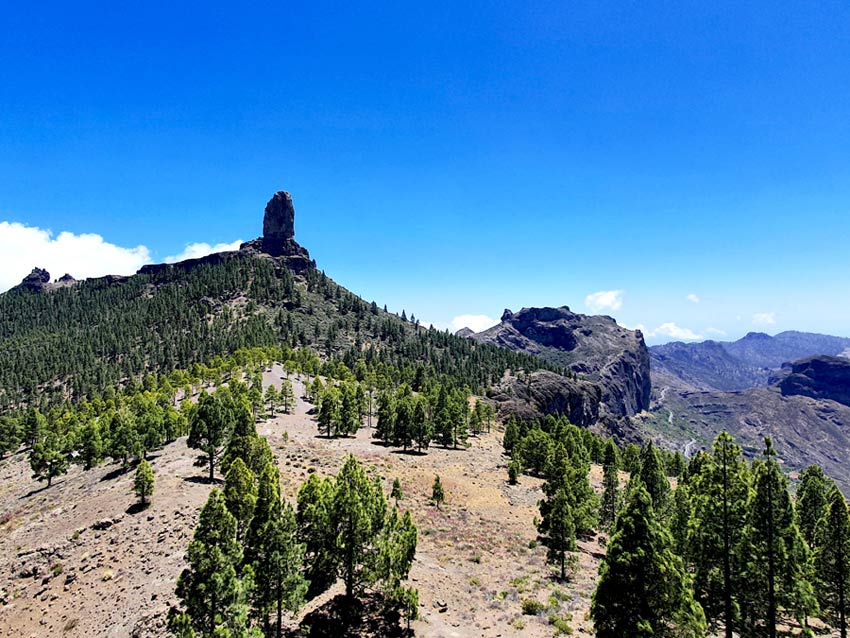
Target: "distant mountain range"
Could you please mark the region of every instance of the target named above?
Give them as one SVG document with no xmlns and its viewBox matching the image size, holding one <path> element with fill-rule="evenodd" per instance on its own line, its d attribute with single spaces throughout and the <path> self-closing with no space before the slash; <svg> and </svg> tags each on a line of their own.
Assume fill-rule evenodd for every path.
<svg viewBox="0 0 850 638">
<path fill-rule="evenodd" d="M 787 363 L 814 355 L 850 356 L 850 339 L 819 334 L 791 331 L 785 331 L 774 336 L 753 332 L 734 342 L 707 341 L 699 343 L 687 343 L 675 342 L 649 348 L 654 388 L 671 386 L 681 390 L 704 391 L 735 391 L 768 385 L 774 373 Z"/>
<path fill-rule="evenodd" d="M 652 401 L 649 413 L 642 416 L 645 425 L 670 443 L 678 442 L 687 452 L 708 446 L 719 431 L 727 430 L 739 439 L 749 456 L 759 454 L 764 436 L 773 437 L 781 458 L 793 469 L 817 462 L 840 483 L 845 492 L 850 492 L 850 469 L 845 462 L 850 453 L 850 339 L 825 335 L 790 331 L 771 336 L 753 332 L 734 342 L 671 343 L 650 348 L 652 391 Z"/>
</svg>

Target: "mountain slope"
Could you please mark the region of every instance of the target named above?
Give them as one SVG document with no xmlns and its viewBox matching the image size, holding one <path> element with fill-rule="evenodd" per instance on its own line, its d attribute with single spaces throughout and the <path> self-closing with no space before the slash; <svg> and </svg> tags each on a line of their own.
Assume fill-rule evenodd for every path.
<svg viewBox="0 0 850 638">
<path fill-rule="evenodd" d="M 499 324 L 479 333 L 469 335 L 477 342 L 491 344 L 515 351 L 534 355 L 565 368 L 576 376 L 599 386 L 600 390 L 601 412 L 617 416 L 632 416 L 649 407 L 650 391 L 649 355 L 640 331 L 632 331 L 621 327 L 609 316 L 589 316 L 573 313 L 565 306 L 558 308 L 524 308 L 515 314 L 506 309 Z"/>
<path fill-rule="evenodd" d="M 533 357 L 421 327 L 384 311 L 341 287 L 316 268 L 307 251 L 294 240 L 294 210 L 289 193 L 276 193 L 265 209 L 264 236 L 235 250 L 179 263 L 144 266 L 134 277 L 104 277 L 57 286 L 49 283 L 49 275 L 39 271 L 24 284 L 0 295 L 0 408 L 35 403 L 41 406 L 102 391 L 106 386 L 127 383 L 148 373 L 184 368 L 245 347 L 311 346 L 328 358 L 338 359 L 352 367 L 359 358 L 386 364 L 387 372 L 416 387 L 426 377 L 448 376 L 455 383 L 482 392 L 509 370 L 530 370 L 558 368 Z"/>
</svg>

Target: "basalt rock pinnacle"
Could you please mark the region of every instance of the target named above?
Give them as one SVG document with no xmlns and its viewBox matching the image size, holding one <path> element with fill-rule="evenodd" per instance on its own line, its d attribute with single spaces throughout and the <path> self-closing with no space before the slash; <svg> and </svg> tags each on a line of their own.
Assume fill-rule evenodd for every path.
<svg viewBox="0 0 850 638">
<path fill-rule="evenodd" d="M 262 238 L 243 244 L 240 250 L 252 252 L 261 252 L 272 256 L 285 258 L 288 266 L 297 271 L 315 267 L 315 263 L 310 259 L 309 252 L 295 241 L 295 230 L 294 225 L 295 211 L 291 195 L 285 191 L 279 191 L 274 194 L 265 207 Z"/>
</svg>

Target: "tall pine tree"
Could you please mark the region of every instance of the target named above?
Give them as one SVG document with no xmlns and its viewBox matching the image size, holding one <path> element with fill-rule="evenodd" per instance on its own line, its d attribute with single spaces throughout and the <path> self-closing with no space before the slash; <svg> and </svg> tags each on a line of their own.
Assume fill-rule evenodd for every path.
<svg viewBox="0 0 850 638">
<path fill-rule="evenodd" d="M 640 479 L 634 479 L 631 484 L 626 504 L 618 516 L 605 558 L 602 562 L 598 584 L 592 600 L 591 613 L 598 638 L 703 638 L 706 628 L 704 614 L 698 603 L 693 599 L 689 581 L 681 560 L 672 550 L 672 537 L 655 514 L 652 499 Z"/>
<path fill-rule="evenodd" d="M 841 638 L 847 638 L 847 619 L 850 612 L 850 519 L 846 500 L 838 488 L 833 486 L 829 494 L 825 511 L 815 529 L 814 538 L 815 547 L 813 561 L 813 570 L 817 594 L 821 608 L 826 614 L 826 619 L 835 627 L 839 629 Z"/>
</svg>

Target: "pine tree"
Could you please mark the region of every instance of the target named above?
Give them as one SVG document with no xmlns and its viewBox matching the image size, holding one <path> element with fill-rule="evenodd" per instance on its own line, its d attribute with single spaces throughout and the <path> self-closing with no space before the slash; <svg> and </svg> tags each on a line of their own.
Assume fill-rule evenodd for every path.
<svg viewBox="0 0 850 638">
<path fill-rule="evenodd" d="M 186 554 L 187 568 L 182 571 L 177 583 L 177 596 L 180 600 L 193 630 L 202 638 L 216 638 L 229 628 L 227 623 L 238 616 L 238 607 L 241 601 L 242 589 L 237 574 L 237 568 L 241 561 L 242 553 L 236 538 L 236 521 L 226 508 L 224 497 L 219 490 L 213 489 L 200 514 L 199 521 Z"/>
<path fill-rule="evenodd" d="M 305 546 L 297 541 L 297 526 L 295 514 L 290 505 L 278 503 L 273 509 L 273 517 L 264 525 L 260 535 L 259 551 L 254 564 L 254 571 L 256 575 L 256 603 L 266 627 L 269 612 L 276 612 L 276 638 L 282 638 L 282 614 L 284 610 L 294 614 L 303 604 L 308 585 L 302 574 Z M 270 635 L 267 629 L 266 636 Z"/>
<path fill-rule="evenodd" d="M 414 436 L 415 399 L 404 385 L 395 402 L 396 409 L 394 429 L 392 441 L 394 445 L 402 446 L 405 451 L 412 445 Z"/>
<path fill-rule="evenodd" d="M 265 463 L 263 447 L 265 441 L 258 436 L 255 422 L 252 416 L 250 408 L 247 403 L 241 401 L 230 407 L 230 431 L 228 440 L 221 458 L 220 471 L 226 476 L 236 459 L 241 459 L 251 471 L 260 471 Z"/>
<path fill-rule="evenodd" d="M 425 402 L 423 398 L 417 398 L 415 402 L 415 406 L 413 414 L 413 440 L 417 446 L 417 450 L 421 453 L 423 449 L 428 449 L 433 437 L 433 427 L 428 417 Z"/>
<path fill-rule="evenodd" d="M 598 638 L 702 638 L 707 630 L 703 610 L 692 597 L 689 581 L 680 558 L 673 553 L 671 536 L 658 519 L 653 508 L 653 500 L 638 478 L 632 482 L 626 504 L 617 517 L 614 533 L 609 542 L 606 556 L 601 565 L 598 584 L 592 600 L 591 613 Z"/>
<path fill-rule="evenodd" d="M 396 478 L 393 480 L 390 497 L 394 499 L 396 507 L 398 507 L 399 500 L 403 499 L 403 493 L 401 485 L 399 480 L 400 479 Z"/>
<path fill-rule="evenodd" d="M 822 609 L 831 625 L 839 629 L 841 638 L 847 638 L 847 618 L 850 613 L 850 519 L 846 500 L 838 488 L 833 485 L 828 496 L 826 509 L 816 527 L 813 539 L 815 547 L 813 559 L 815 588 Z"/>
<path fill-rule="evenodd" d="M 331 520 L 332 501 L 335 489 L 335 481 L 331 478 L 321 478 L 316 474 L 311 474 L 299 490 L 297 497 L 297 518 L 299 533 L 299 541 L 305 545 L 305 560 L 306 570 L 305 575 L 310 584 L 310 595 L 316 595 L 324 591 L 333 584 L 337 576 L 333 532 Z"/>
<path fill-rule="evenodd" d="M 443 486 L 438 474 L 435 478 L 432 488 L 432 494 L 431 499 L 435 506 L 439 509 L 445 499 L 445 494 Z"/>
<path fill-rule="evenodd" d="M 330 437 L 335 433 L 339 419 L 339 392 L 334 386 L 329 386 L 321 393 L 318 421 L 320 431 L 324 430 L 325 436 Z"/>
<path fill-rule="evenodd" d="M 747 612 L 743 626 L 751 629 L 764 620 L 764 630 L 770 638 L 775 638 L 778 619 L 778 610 L 782 608 L 791 612 L 801 621 L 814 609 L 814 595 L 806 573 L 808 549 L 796 523 L 786 478 L 782 475 L 771 440 L 765 439 L 764 459 L 754 465 L 754 489 L 748 506 L 749 518 L 742 543 L 741 556 L 746 557 L 744 578 L 747 584 L 745 592 L 741 594 L 741 608 Z"/>
<path fill-rule="evenodd" d="M 281 382 L 281 388 L 278 396 L 282 406 L 283 412 L 287 414 L 291 413 L 294 408 L 295 402 L 295 396 L 292 382 L 286 379 Z"/>
<path fill-rule="evenodd" d="M 614 524 L 618 508 L 619 492 L 619 478 L 618 471 L 619 467 L 617 446 L 610 438 L 606 444 L 604 449 L 602 462 L 603 466 L 603 493 L 600 511 L 600 522 L 604 527 L 609 528 Z"/>
<path fill-rule="evenodd" d="M 345 585 L 347 598 L 352 599 L 364 586 L 373 582 L 374 574 L 375 547 L 378 534 L 383 530 L 386 514 L 386 501 L 380 485 L 369 480 L 361 465 L 353 456 L 349 456 L 336 479 L 334 493 L 331 501 L 330 532 L 329 537 L 334 539 L 333 555 L 337 562 L 337 570 Z"/>
<path fill-rule="evenodd" d="M 653 508 L 656 514 L 664 518 L 668 515 L 670 507 L 670 485 L 659 454 L 651 441 L 646 444 L 641 452 L 638 475 L 653 501 Z"/>
<path fill-rule="evenodd" d="M 519 433 L 515 415 L 511 415 L 506 425 L 503 440 L 503 447 L 505 451 L 509 456 L 512 455 L 514 448 L 519 439 Z"/>
<path fill-rule="evenodd" d="M 0 416 L 0 457 L 4 456 L 7 452 L 13 452 L 17 450 L 21 442 L 21 433 L 18 419 L 8 415 Z"/>
<path fill-rule="evenodd" d="M 190 430 L 187 443 L 190 448 L 198 449 L 204 452 L 209 471 L 209 482 L 214 482 L 214 468 L 217 457 L 219 456 L 228 437 L 231 426 L 228 411 L 218 396 L 202 392 L 196 405 L 190 416 Z"/>
<path fill-rule="evenodd" d="M 269 416 L 274 418 L 278 401 L 282 398 L 274 384 L 269 384 L 265 392 L 264 399 L 269 409 Z M 284 407 L 284 412 L 288 411 Z"/>
<path fill-rule="evenodd" d="M 826 509 L 831 486 L 829 480 L 819 466 L 813 465 L 808 467 L 802 472 L 799 488 L 797 492 L 796 509 L 798 517 L 800 530 L 809 546 L 813 546 L 815 528 L 822 517 Z"/>
<path fill-rule="evenodd" d="M 388 391 L 383 391 L 378 395 L 377 404 L 377 422 L 374 435 L 375 438 L 386 442 L 390 442 L 394 439 L 395 417 L 395 408 L 393 396 Z"/>
<path fill-rule="evenodd" d="M 360 427 L 360 421 L 359 408 L 355 384 L 351 383 L 346 383 L 342 385 L 340 412 L 339 418 L 340 424 L 339 429 L 342 434 L 347 435 L 354 435 Z"/>
<path fill-rule="evenodd" d="M 516 459 L 509 461 L 508 468 L 508 480 L 511 485 L 514 485 L 518 483 L 518 479 L 521 473 L 521 469 L 520 465 Z"/>
<path fill-rule="evenodd" d="M 135 425 L 135 417 L 125 409 L 120 409 L 113 415 L 110 426 L 108 449 L 109 456 L 116 460 L 121 460 L 122 466 L 126 467 L 129 458 L 141 456 L 141 443 Z"/>
<path fill-rule="evenodd" d="M 723 617 L 726 637 L 731 638 L 736 624 L 739 594 L 747 586 L 743 580 L 743 566 L 739 552 L 749 512 L 748 508 L 751 481 L 750 472 L 741 450 L 728 433 L 722 432 L 715 440 L 711 455 L 701 453 L 701 462 L 697 465 L 692 463 L 689 472 L 696 472 L 685 482 L 691 495 L 691 517 L 688 525 L 685 555 L 693 569 L 695 596 L 703 607 L 709 621 L 714 622 Z"/>
<path fill-rule="evenodd" d="M 46 479 L 49 488 L 53 479 L 66 473 L 68 469 L 68 458 L 64 450 L 63 443 L 59 436 L 52 432 L 48 432 L 43 438 L 32 445 L 29 457 L 30 466 L 33 471 L 33 477 L 41 481 Z"/>
<path fill-rule="evenodd" d="M 144 508 L 147 504 L 149 499 L 153 492 L 155 479 L 152 467 L 146 460 L 142 460 L 138 465 L 134 479 L 134 493 L 139 498 L 140 504 Z"/>
<path fill-rule="evenodd" d="M 576 547 L 576 531 L 568 496 L 565 490 L 562 486 L 553 496 L 548 513 L 548 519 L 545 532 L 542 541 L 547 548 L 547 563 L 559 565 L 561 581 L 566 578 L 567 553 L 575 551 Z"/>
<path fill-rule="evenodd" d="M 633 475 L 639 471 L 641 464 L 641 448 L 633 443 L 629 443 L 623 450 L 621 462 L 621 466 L 623 470 L 631 475 Z"/>
<path fill-rule="evenodd" d="M 539 503 L 541 518 L 539 529 L 543 535 L 548 534 L 552 509 L 556 495 L 563 490 L 567 497 L 576 534 L 581 537 L 590 535 L 598 524 L 599 508 L 599 500 L 589 482 L 590 464 L 582 446 L 574 450 L 572 458 L 566 447 L 559 444 L 552 455 L 547 472 L 547 480 L 543 486 L 543 492 L 546 498 Z"/>
<path fill-rule="evenodd" d="M 224 497 L 227 508 L 237 522 L 237 540 L 242 541 L 250 525 L 257 499 L 257 488 L 254 475 L 241 458 L 237 457 L 231 464 L 226 475 L 224 489 Z"/>
<path fill-rule="evenodd" d="M 90 419 L 82 425 L 77 434 L 75 446 L 77 453 L 77 457 L 76 462 L 82 463 L 84 470 L 88 470 L 96 466 L 102 460 L 103 454 L 103 444 L 100 425 L 96 419 Z"/>
</svg>

